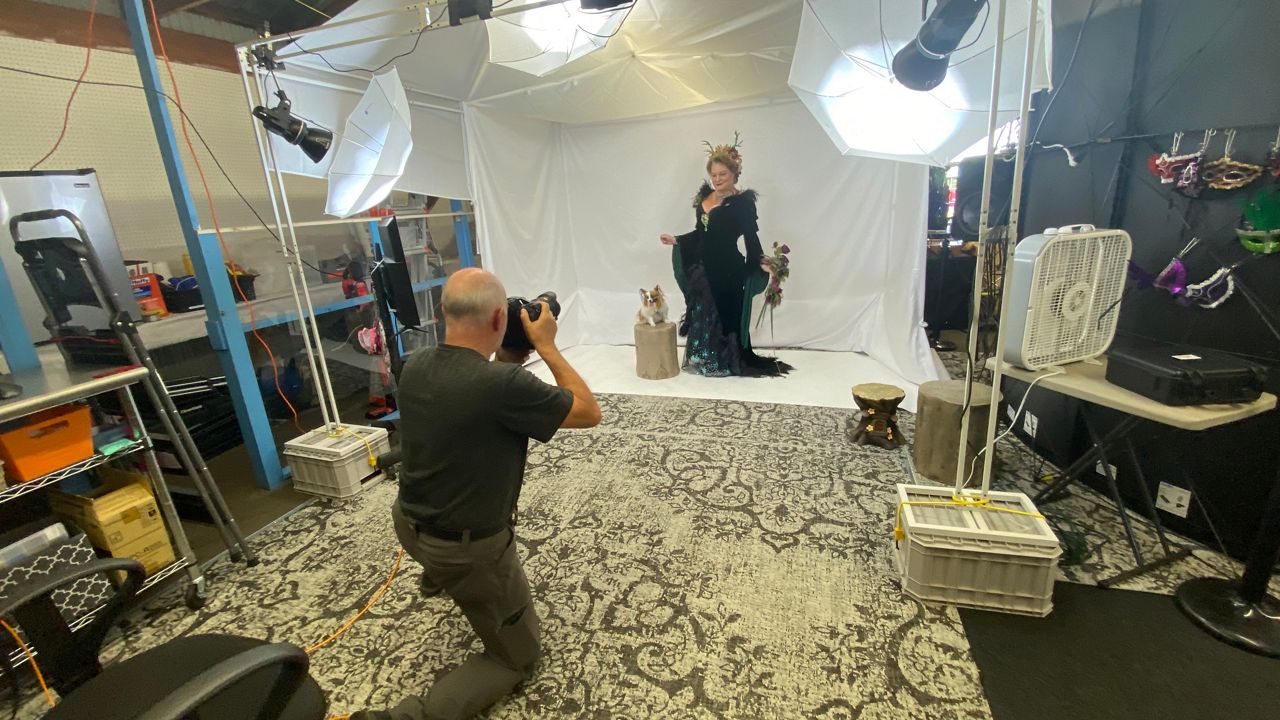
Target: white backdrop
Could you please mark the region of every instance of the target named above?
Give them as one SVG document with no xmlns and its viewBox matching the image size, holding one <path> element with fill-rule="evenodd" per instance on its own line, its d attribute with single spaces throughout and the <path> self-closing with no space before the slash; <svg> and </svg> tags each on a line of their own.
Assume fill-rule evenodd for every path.
<svg viewBox="0 0 1280 720">
<path fill-rule="evenodd" d="M 630 344 L 639 288 L 662 283 L 677 317 L 683 309 L 671 272 L 669 250 L 658 243 L 660 232 L 684 233 L 693 228 L 692 197 L 705 174 L 702 141 L 729 142 L 737 129 L 743 136 L 744 173 L 739 187 L 758 190 L 762 241 L 767 251 L 775 240 L 792 246 L 792 271 L 771 339 L 768 321 L 752 334 L 757 345 L 865 352 L 916 383 L 937 377 L 921 324 L 927 174 L 923 166 L 841 155 L 800 102 L 782 102 L 746 108 L 716 110 L 644 120 L 582 125 L 563 125 L 467 106 L 464 117 L 469 167 L 485 261 L 514 293 L 533 294 L 546 288 L 560 291 L 566 301 L 561 344 Z"/>
</svg>

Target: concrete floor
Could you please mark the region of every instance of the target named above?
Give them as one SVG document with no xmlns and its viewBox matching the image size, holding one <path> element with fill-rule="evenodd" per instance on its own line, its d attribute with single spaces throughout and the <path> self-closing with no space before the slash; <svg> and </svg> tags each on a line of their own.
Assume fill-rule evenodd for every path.
<svg viewBox="0 0 1280 720">
<path fill-rule="evenodd" d="M 256 483 L 245 446 L 240 445 L 206 462 L 242 533 L 247 538 L 272 522 L 315 500 L 314 496 L 298 492 L 289 483 L 275 490 L 264 489 Z M 183 527 L 199 562 L 206 562 L 227 549 L 214 524 L 183 517 Z M 367 393 L 361 392 L 338 401 L 345 422 L 364 423 L 363 414 L 367 407 Z M 283 443 L 296 437 L 300 434 L 290 421 L 273 425 L 277 447 L 283 449 Z M 303 428 L 316 428 L 323 423 L 317 408 L 299 413 L 299 421 Z M 169 478 L 171 487 L 178 491 L 192 486 L 188 478 L 182 476 Z"/>
</svg>

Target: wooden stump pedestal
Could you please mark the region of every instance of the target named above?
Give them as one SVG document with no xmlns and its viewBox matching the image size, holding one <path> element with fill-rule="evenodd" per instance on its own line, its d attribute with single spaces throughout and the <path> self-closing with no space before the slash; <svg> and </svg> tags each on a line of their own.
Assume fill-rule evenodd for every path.
<svg viewBox="0 0 1280 720">
<path fill-rule="evenodd" d="M 636 324 L 634 330 L 636 353 L 636 373 L 641 379 L 659 380 L 673 378 L 681 372 L 676 342 L 677 330 L 675 323 L 665 322 L 654 326 L 643 323 Z"/>
<path fill-rule="evenodd" d="M 855 420 L 856 424 L 850 434 L 851 441 L 860 445 L 870 444 L 887 449 L 894 449 L 900 446 L 903 440 L 901 432 L 896 422 L 896 410 L 905 397 L 905 393 L 902 389 L 892 385 L 873 383 L 853 386 L 852 391 L 855 402 L 861 412 L 861 416 Z"/>
<path fill-rule="evenodd" d="M 915 435 L 912 450 L 912 458 L 916 474 L 948 486 L 955 482 L 957 460 L 965 384 L 963 380 L 929 381 L 919 386 Z M 974 458 L 983 446 L 990 409 L 990 386 L 974 382 L 971 395 L 971 414 L 965 463 L 966 469 L 972 467 Z M 982 474 L 975 471 L 975 478 Z"/>
</svg>

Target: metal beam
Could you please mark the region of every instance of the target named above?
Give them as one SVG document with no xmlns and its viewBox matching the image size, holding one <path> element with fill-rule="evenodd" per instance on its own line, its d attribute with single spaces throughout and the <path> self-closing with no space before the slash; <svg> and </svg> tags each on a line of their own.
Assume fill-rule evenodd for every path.
<svg viewBox="0 0 1280 720">
<path fill-rule="evenodd" d="M 237 418 L 258 484 L 270 490 L 282 485 L 285 479 L 249 350 L 232 292 L 224 259 L 216 236 L 209 232 L 201 233 L 193 200 L 187 182 L 167 105 L 160 94 L 161 82 L 152 48 L 150 31 L 142 0 L 121 0 L 139 70 L 153 126 L 184 239 L 197 275 L 205 305 L 209 336 L 227 379 Z"/>
<path fill-rule="evenodd" d="M 158 16 L 162 18 L 178 12 L 189 11 L 211 2 L 213 0 L 155 0 L 155 9 Z"/>
</svg>

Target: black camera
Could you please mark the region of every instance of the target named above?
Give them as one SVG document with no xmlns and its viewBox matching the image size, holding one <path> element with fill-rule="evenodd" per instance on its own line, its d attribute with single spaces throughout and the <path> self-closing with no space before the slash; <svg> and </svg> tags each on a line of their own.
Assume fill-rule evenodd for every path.
<svg viewBox="0 0 1280 720">
<path fill-rule="evenodd" d="M 531 321 L 536 321 L 542 311 L 542 302 L 546 303 L 554 317 L 559 318 L 561 307 L 554 292 L 547 291 L 535 297 L 532 301 L 517 297 L 512 297 L 507 299 L 508 315 L 508 325 L 502 343 L 502 347 L 519 352 L 530 352 L 533 348 L 526 334 L 521 317 L 521 310 L 527 310 Z"/>
</svg>

